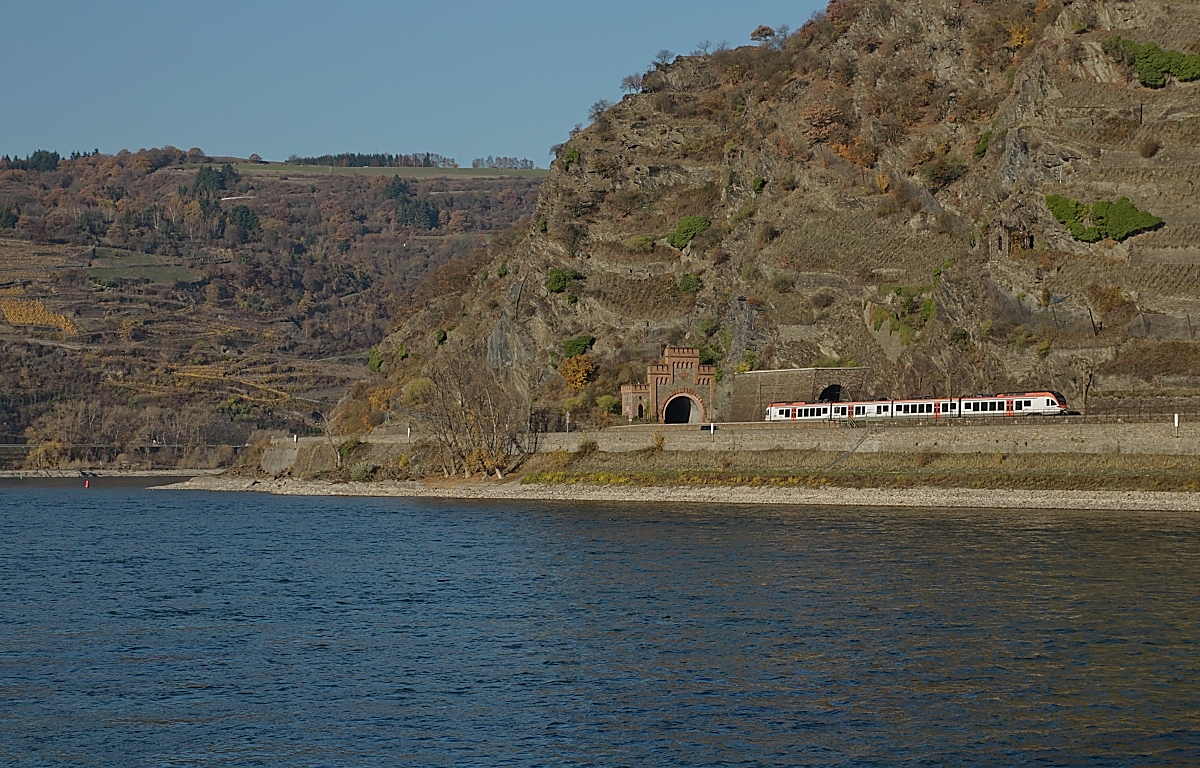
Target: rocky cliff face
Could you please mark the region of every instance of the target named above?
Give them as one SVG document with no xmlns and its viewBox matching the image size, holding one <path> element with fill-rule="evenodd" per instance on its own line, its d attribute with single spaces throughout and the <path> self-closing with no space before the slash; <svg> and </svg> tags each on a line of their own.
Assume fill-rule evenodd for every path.
<svg viewBox="0 0 1200 768">
<path fill-rule="evenodd" d="M 1200 208 L 1194 202 L 1200 146 L 1200 81 L 1147 89 L 1107 41 L 1115 36 L 1178 51 L 1200 53 L 1200 4 L 1129 1 L 1012 3 L 953 0 L 839 0 L 797 33 L 755 46 L 678 59 L 645 75 L 640 92 L 627 96 L 561 148 L 528 226 L 494 244 L 494 261 L 464 292 L 431 301 L 392 336 L 411 356 L 385 372 L 399 386 L 439 355 L 473 355 L 493 369 L 509 372 L 534 401 L 590 412 L 596 399 L 637 375 L 665 344 L 695 345 L 729 377 L 739 369 L 856 363 L 870 369 L 864 394 L 889 395 L 1053 387 L 1096 407 L 1130 389 L 1150 387 L 1182 394 L 1200 369 L 1191 342 L 1200 319 Z M 1164 219 L 1162 227 L 1123 240 L 1076 241 L 1045 204 L 1049 193 L 1089 203 L 1123 197 Z M 555 371 L 567 338 L 593 335 L 599 371 L 583 392 L 569 390 Z"/>
</svg>

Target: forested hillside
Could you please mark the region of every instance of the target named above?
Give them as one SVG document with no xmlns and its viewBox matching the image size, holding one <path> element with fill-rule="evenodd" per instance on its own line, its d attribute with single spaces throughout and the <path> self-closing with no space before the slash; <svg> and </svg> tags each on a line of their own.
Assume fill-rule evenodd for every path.
<svg viewBox="0 0 1200 768">
<path fill-rule="evenodd" d="M 491 232 L 509 227 L 533 208 L 538 180 L 477 173 L 466 177 L 437 176 L 438 169 L 417 164 L 421 178 L 404 177 L 405 166 L 394 162 L 395 172 L 364 175 L 280 171 L 278 166 L 213 161 L 197 149 L 185 152 L 170 147 L 109 155 L 90 153 L 63 158 L 49 151 L 0 161 L 0 435 L 48 443 L 49 461 L 70 460 L 71 444 L 100 446 L 79 457 L 97 460 L 140 451 L 144 461 L 155 442 L 193 452 L 207 442 L 237 442 L 254 426 L 315 429 L 348 384 L 366 370 L 372 348 L 390 329 L 394 318 L 420 296 L 447 290 L 440 268 L 455 276 L 455 262 L 469 262 Z M 165 424 L 167 412 L 187 415 L 187 424 Z M 110 425 L 92 427 L 102 413 Z"/>
</svg>

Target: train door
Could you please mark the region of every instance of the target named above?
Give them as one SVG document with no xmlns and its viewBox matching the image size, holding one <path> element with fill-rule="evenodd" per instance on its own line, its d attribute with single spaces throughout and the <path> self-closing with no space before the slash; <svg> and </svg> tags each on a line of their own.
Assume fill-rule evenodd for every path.
<svg viewBox="0 0 1200 768">
<path fill-rule="evenodd" d="M 1005 415 L 1010 417 L 1015 415 L 1014 406 L 1014 400 L 1010 399 L 1005 399 Z"/>
<path fill-rule="evenodd" d="M 942 405 L 940 401 L 934 401 L 933 406 L 933 416 L 935 420 L 941 417 L 941 405 Z"/>
</svg>

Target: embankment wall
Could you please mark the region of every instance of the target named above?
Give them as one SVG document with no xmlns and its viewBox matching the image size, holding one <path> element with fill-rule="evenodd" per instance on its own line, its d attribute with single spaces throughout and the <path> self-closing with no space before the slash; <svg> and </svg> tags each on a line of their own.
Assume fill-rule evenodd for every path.
<svg viewBox="0 0 1200 768">
<path fill-rule="evenodd" d="M 984 424 L 956 421 L 920 425 L 879 423 L 866 426 L 747 423 L 717 424 L 715 432 L 703 431 L 695 425 L 646 425 L 543 435 L 538 449 L 543 452 L 562 450 L 576 452 L 585 441 L 594 441 L 598 450 L 616 453 L 652 449 L 661 438 L 661 449 L 672 451 L 766 451 L 780 449 L 806 451 L 841 452 L 919 453 L 1054 454 L 1064 453 L 1162 455 L 1200 455 L 1200 424 L 1182 424 L 1177 431 L 1170 422 L 1156 423 L 1013 423 Z M 289 439 L 276 441 L 263 454 L 261 466 L 267 474 L 309 477 L 334 466 L 334 451 L 325 438 L 303 438 L 296 444 Z M 381 464 L 402 454 L 411 444 L 408 438 L 382 435 L 363 438 L 370 446 L 369 459 Z"/>
</svg>

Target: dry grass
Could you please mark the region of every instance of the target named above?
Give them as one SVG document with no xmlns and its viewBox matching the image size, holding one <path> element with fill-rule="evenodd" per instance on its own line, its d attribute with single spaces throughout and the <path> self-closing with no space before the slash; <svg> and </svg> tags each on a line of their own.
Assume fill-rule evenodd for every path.
<svg viewBox="0 0 1200 768">
<path fill-rule="evenodd" d="M 767 452 L 667 452 L 556 454 L 534 458 L 522 483 L 675 486 L 686 485 L 720 485 L 817 487 L 896 488 L 922 487 L 1003 488 L 1042 490 L 1147 490 L 1200 491 L 1200 457 L 1068 454 L 944 454 L 926 451 L 910 454 L 869 453 L 850 456 L 830 471 L 824 470 L 840 455 L 833 453 L 776 450 Z"/>
<path fill-rule="evenodd" d="M 1171 341 L 1124 350 L 1115 358 L 1099 369 L 1100 373 L 1108 375 L 1134 375 L 1147 377 L 1161 375 L 1189 375 L 1200 376 L 1200 344 L 1180 341 Z"/>
<path fill-rule="evenodd" d="M 611 274 L 599 274 L 588 279 L 588 293 L 593 296 L 604 306 L 628 318 L 654 320 L 679 316 L 687 312 L 693 304 L 692 299 L 675 290 L 675 281 L 671 275 L 641 280 L 621 278 Z"/>
</svg>

